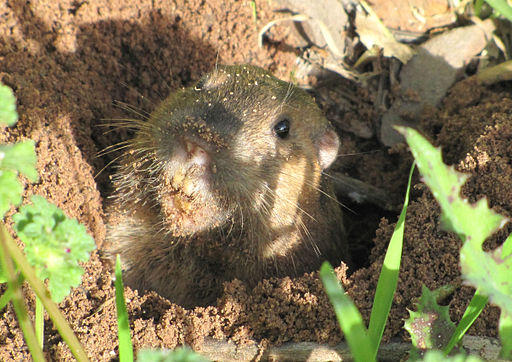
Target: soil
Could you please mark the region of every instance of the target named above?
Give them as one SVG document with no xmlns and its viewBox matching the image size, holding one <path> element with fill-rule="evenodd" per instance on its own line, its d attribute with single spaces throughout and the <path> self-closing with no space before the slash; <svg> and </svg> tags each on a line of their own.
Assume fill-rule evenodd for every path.
<svg viewBox="0 0 512 362">
<path fill-rule="evenodd" d="M 17 98 L 20 119 L 16 126 L 0 131 L 0 143 L 15 142 L 30 138 L 36 141 L 40 182 L 34 185 L 26 184 L 25 195 L 40 194 L 86 225 L 98 247 L 84 267 L 83 284 L 61 303 L 62 310 L 92 360 L 117 360 L 118 342 L 111 265 L 102 260 L 102 246 L 105 236 L 104 209 L 111 191 L 108 176 L 116 155 L 98 156 L 98 152 L 130 135 L 128 131 L 111 130 L 107 120 L 135 116 L 122 105 L 130 105 L 142 117 L 172 90 L 189 84 L 220 63 L 250 63 L 264 67 L 283 79 L 289 79 L 298 55 L 287 26 L 271 28 L 263 48 L 256 47 L 258 30 L 275 16 L 267 1 L 257 2 L 257 21 L 248 2 L 144 0 L 93 1 L 61 0 L 53 2 L 12 0 L 0 2 L 0 79 L 12 88 Z M 313 272 L 302 277 L 265 280 L 252 291 L 236 280 L 225 285 L 224 293 L 215 306 L 187 310 L 164 299 L 152 292 L 141 295 L 125 288 L 134 345 L 137 350 L 143 347 L 175 347 L 186 343 L 199 351 L 206 337 L 228 340 L 238 345 L 255 343 L 262 347 L 296 341 L 336 344 L 343 338 L 317 274 Z M 455 85 L 439 109 L 424 116 L 422 131 L 437 145 L 442 146 L 446 162 L 472 175 L 462 191 L 472 202 L 486 196 L 491 207 L 508 217 L 512 216 L 512 89 L 508 83 L 485 88 L 469 80 Z M 460 239 L 440 227 L 439 208 L 427 188 L 417 178 L 407 216 L 402 267 L 398 287 L 384 339 L 398 336 L 407 339 L 402 323 L 421 291 L 422 283 L 432 289 L 450 283 L 458 287 L 448 301 L 452 320 L 459 321 L 474 290 L 461 284 L 458 262 Z M 398 213 L 381 210 L 373 205 L 348 205 L 346 220 L 357 268 L 349 271 L 340 266 L 336 272 L 366 320 L 369 316 L 379 271 Z M 388 150 L 375 139 L 363 139 L 342 131 L 342 154 L 335 166 L 336 170 L 386 190 L 399 203 L 404 193 L 411 157 L 404 145 Z M 26 360 L 30 358 L 12 308 L 8 306 L 0 314 L 0 360 Z M 70 360 L 71 354 L 48 319 L 45 325 L 45 352 L 50 360 Z M 473 335 L 496 336 L 499 309 L 488 306 L 469 331 Z M 370 94 L 358 94 L 363 101 L 359 110 L 350 114 L 372 122 L 373 113 L 367 110 L 372 100 Z M 512 230 L 509 224 L 485 244 L 491 250 Z"/>
</svg>

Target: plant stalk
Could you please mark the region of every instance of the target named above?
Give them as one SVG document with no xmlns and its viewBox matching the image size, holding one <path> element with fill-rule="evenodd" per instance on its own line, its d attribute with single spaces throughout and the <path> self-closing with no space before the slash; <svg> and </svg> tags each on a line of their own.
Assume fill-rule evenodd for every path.
<svg viewBox="0 0 512 362">
<path fill-rule="evenodd" d="M 454 346 L 458 344 L 459 342 L 476 319 L 480 314 L 486 305 L 488 301 L 488 297 L 482 294 L 477 290 L 465 311 L 465 312 L 461 320 L 458 324 L 450 340 L 446 346 L 443 350 L 443 354 L 447 355 L 450 353 Z"/>
<path fill-rule="evenodd" d="M 0 251 L 1 263 L 7 272 L 8 278 L 8 290 L 10 290 L 12 294 L 12 301 L 18 322 L 22 330 L 24 337 L 34 362 L 45 361 L 41 347 L 40 347 L 32 324 L 29 318 L 23 296 L 19 279 L 16 275 L 15 269 L 9 251 L 9 243 L 13 244 L 17 247 L 14 243 L 3 224 L 0 224 L 0 240 L 1 246 Z"/>
<path fill-rule="evenodd" d="M 115 273 L 115 297 L 117 314 L 118 328 L 119 354 L 119 360 L 122 362 L 133 362 L 134 358 L 133 353 L 133 347 L 131 341 L 131 336 L 128 315 L 124 294 L 124 288 L 122 278 L 121 263 L 119 253 L 116 258 Z"/>
<path fill-rule="evenodd" d="M 37 296 L 36 298 L 35 319 L 35 331 L 37 338 L 39 344 L 41 348 L 43 348 L 44 342 L 44 310 L 43 305 L 41 301 Z"/>
<path fill-rule="evenodd" d="M 0 311 L 4 309 L 11 300 L 13 295 L 13 291 L 9 288 L 7 288 L 7 289 L 4 293 L 0 298 Z M 0 262 L 3 266 L 3 260 L 0 260 Z"/>
</svg>

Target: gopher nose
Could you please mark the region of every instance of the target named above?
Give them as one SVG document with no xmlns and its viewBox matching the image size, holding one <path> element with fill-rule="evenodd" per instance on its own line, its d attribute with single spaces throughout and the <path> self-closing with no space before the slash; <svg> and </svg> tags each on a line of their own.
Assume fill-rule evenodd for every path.
<svg viewBox="0 0 512 362">
<path fill-rule="evenodd" d="M 199 166 L 207 166 L 210 162 L 210 156 L 208 152 L 202 147 L 198 144 L 192 141 L 185 141 L 185 146 L 189 162 L 190 162 Z"/>
</svg>

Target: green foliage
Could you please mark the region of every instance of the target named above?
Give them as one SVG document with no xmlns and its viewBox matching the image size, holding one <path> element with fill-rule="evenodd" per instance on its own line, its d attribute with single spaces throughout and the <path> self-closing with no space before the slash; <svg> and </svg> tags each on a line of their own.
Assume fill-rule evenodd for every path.
<svg viewBox="0 0 512 362">
<path fill-rule="evenodd" d="M 394 295 L 397 286 L 402 254 L 404 230 L 412 177 L 414 171 L 415 165 L 413 164 L 410 169 L 407 188 L 403 207 L 387 249 L 376 290 L 369 323 L 368 333 L 374 347 L 373 355 L 375 359 L 378 350 L 390 310 Z"/>
<path fill-rule="evenodd" d="M 35 167 L 36 161 L 36 156 L 34 146 L 34 142 L 32 140 L 12 145 L 0 145 L 0 218 L 2 218 L 12 205 L 17 206 L 21 203 L 22 186 L 17 178 L 19 174 L 25 175 L 30 181 L 35 182 L 38 177 L 37 171 Z M 0 125 L 6 125 L 10 126 L 15 124 L 18 118 L 16 110 L 16 101 L 12 89 L 0 83 Z"/>
<path fill-rule="evenodd" d="M 4 85 L 0 83 L 0 125 L 6 125 L 11 126 L 15 124 L 18 119 L 18 115 L 16 111 L 16 100 L 14 95 L 12 91 L 9 87 Z"/>
<path fill-rule="evenodd" d="M 510 278 L 512 271 L 511 237 L 507 238 L 503 245 L 490 252 L 484 252 L 482 246 L 485 240 L 510 220 L 489 208 L 485 197 L 474 204 L 469 204 L 467 200 L 460 197 L 460 190 L 468 176 L 455 171 L 453 167 L 446 166 L 442 161 L 441 151 L 435 148 L 415 130 L 407 128 L 399 128 L 400 132 L 404 135 L 412 151 L 424 180 L 441 206 L 443 225 L 449 230 L 457 233 L 464 243 L 461 250 L 460 257 L 461 270 L 463 279 L 476 288 L 481 295 L 488 296 L 490 301 L 501 309 L 499 334 L 502 344 L 502 355 L 506 358 L 512 358 L 512 283 Z"/>
<path fill-rule="evenodd" d="M 29 180 L 33 182 L 37 181 L 38 177 L 37 171 L 35 167 L 37 159 L 35 152 L 34 142 L 31 140 L 11 145 L 0 145 L 0 218 L 4 218 L 6 212 L 13 206 L 17 206 L 21 203 L 23 188 L 18 178 L 20 174 L 26 176 Z M 16 111 L 16 104 L 14 95 L 11 89 L 4 85 L 0 84 L 0 125 L 14 125 L 18 119 L 18 115 Z M 0 266 L 0 283 L 5 283 L 7 279 L 4 268 Z"/>
<path fill-rule="evenodd" d="M 38 277 L 42 280 L 49 279 L 49 288 L 53 300 L 59 302 L 70 292 L 70 288 L 78 286 L 81 282 L 83 270 L 77 261 L 88 261 L 90 252 L 95 248 L 94 240 L 88 235 L 84 226 L 80 224 L 74 219 L 68 219 L 58 207 L 47 202 L 43 197 L 35 195 L 31 197 L 32 205 L 26 205 L 20 208 L 20 212 L 13 216 L 16 231 L 21 240 L 25 243 L 25 253 L 30 264 L 34 266 Z"/>
<path fill-rule="evenodd" d="M 510 21 L 512 21 L 512 8 L 507 0 L 485 0 L 493 9 L 499 13 L 500 13 Z"/>
<path fill-rule="evenodd" d="M 88 260 L 90 251 L 95 247 L 93 239 L 86 233 L 85 228 L 76 221 L 66 218 L 63 212 L 39 196 L 33 196 L 31 205 L 22 207 L 20 212 L 14 215 L 15 228 L 25 244 L 26 257 L 5 229 L 5 225 L 0 223 L 0 282 L 7 282 L 8 289 L 0 299 L 0 309 L 12 301 L 19 324 L 34 361 L 43 361 L 44 357 L 42 352 L 44 325 L 44 309 L 46 309 L 55 326 L 77 360 L 82 361 L 88 360 L 85 352 L 55 303 L 49 298 L 49 294 L 41 280 L 48 278 L 53 300 L 60 301 L 69 293 L 70 287 L 80 284 L 83 271 L 76 262 Z M 33 182 L 38 180 L 34 142 L 30 140 L 12 145 L 0 145 L 0 215 L 2 219 L 12 205 L 17 206 L 22 202 L 22 186 L 18 179 L 20 173 Z M 11 89 L 0 84 L 0 124 L 12 125 L 19 119 L 15 109 L 15 99 Z M 21 287 L 24 278 L 36 293 L 36 327 L 35 332 L 27 313 Z M 36 272 L 30 264 L 37 268 Z"/>
<path fill-rule="evenodd" d="M 424 362 L 441 362 L 439 361 L 448 362 L 481 362 L 482 360 L 477 357 L 472 355 L 468 356 L 464 354 L 459 354 L 452 356 L 445 356 L 442 351 L 435 350 L 431 350 L 426 353 L 422 360 Z"/>
<path fill-rule="evenodd" d="M 34 142 L 31 140 L 11 145 L 0 145 L 0 217 L 2 218 L 12 205 L 17 206 L 21 203 L 23 190 L 18 178 L 19 173 L 25 175 L 29 180 L 33 182 L 37 181 L 38 177 L 37 171 L 35 167 L 37 158 L 35 153 Z"/>
<path fill-rule="evenodd" d="M 119 255 L 117 255 L 115 269 L 115 285 L 116 303 L 118 327 L 119 353 L 119 358 L 120 362 L 129 362 L 133 361 L 133 349 L 131 339 L 128 315 L 124 295 L 124 288 L 122 280 L 121 260 Z M 137 358 L 137 362 L 209 362 L 206 358 L 186 347 L 182 347 L 172 351 L 164 349 L 158 350 L 150 350 L 148 349 L 139 351 Z"/>
<path fill-rule="evenodd" d="M 188 348 L 182 347 L 183 348 L 178 348 L 172 351 L 168 350 L 142 350 L 138 353 L 137 358 L 137 362 L 206 362 L 209 360 L 204 357 Z"/>
<path fill-rule="evenodd" d="M 0 168 L 3 170 L 9 170 L 18 172 L 24 175 L 32 182 L 36 182 L 38 179 L 38 174 L 36 168 L 37 157 L 35 153 L 35 148 L 33 139 L 27 141 L 18 143 L 11 145 L 0 145 Z"/>
<path fill-rule="evenodd" d="M 40 300 L 52 321 L 54 326 L 68 346 L 75 357 L 79 362 L 88 360 L 86 354 L 65 318 L 62 315 L 56 303 L 52 301 L 46 288 L 43 283 L 37 276 L 33 268 L 28 262 L 22 251 L 7 232 L 5 225 L 0 223 L 0 243 L 2 251 L 1 256 L 3 260 L 0 261 L 7 271 L 9 276 L 8 285 L 8 291 L 11 291 L 12 299 L 18 322 L 22 328 L 24 336 L 34 361 L 44 361 L 42 349 L 39 345 L 30 319 L 26 317 L 26 308 L 21 287 L 23 278 L 30 286 L 37 296 L 36 300 Z M 21 276 L 17 277 L 13 263 L 17 266 Z M 16 295 L 21 296 L 16 299 Z"/>
<path fill-rule="evenodd" d="M 122 278 L 121 261 L 119 255 L 117 255 L 115 269 L 115 290 L 116 304 L 118 328 L 119 352 L 119 356 L 120 362 L 129 362 L 133 361 L 133 346 L 132 348 L 130 329 L 128 315 L 124 295 L 124 288 Z"/>
<path fill-rule="evenodd" d="M 375 361 L 396 288 L 400 266 L 403 242 L 404 226 L 414 165 L 410 169 L 408 184 L 403 208 L 389 244 L 383 264 L 376 291 L 368 331 L 357 308 L 345 293 L 330 264 L 326 262 L 321 266 L 320 276 L 327 294 L 334 309 L 339 323 L 344 333 L 355 361 Z"/>
<path fill-rule="evenodd" d="M 21 195 L 23 191 L 22 186 L 18 180 L 16 172 L 10 171 L 1 171 L 0 176 L 0 216 L 3 218 L 5 214 L 13 204 L 16 206 L 20 204 L 22 199 Z"/>
<path fill-rule="evenodd" d="M 348 295 L 346 295 L 342 286 L 336 276 L 332 267 L 329 262 L 324 262 L 320 270 L 320 276 L 327 294 L 332 305 L 341 328 L 343 331 L 353 357 L 356 362 L 367 361 L 375 361 L 373 354 L 374 347 L 369 337 L 361 315 L 358 309 Z"/>
<path fill-rule="evenodd" d="M 21 203 L 22 197 L 22 186 L 18 179 L 18 174 L 23 174 L 33 182 L 39 178 L 35 167 L 36 161 L 34 142 L 31 140 L 11 145 L 0 145 L 0 217 L 2 218 L 12 205 L 17 206 Z"/>
<path fill-rule="evenodd" d="M 483 295 L 477 290 L 471 300 L 461 320 L 457 326 L 449 342 L 445 347 L 443 351 L 446 355 L 449 354 L 455 345 L 461 341 L 464 335 L 480 314 L 488 301 L 488 297 Z"/>
<path fill-rule="evenodd" d="M 12 145 L 0 145 L 0 218 L 3 218 L 12 205 L 17 206 L 21 203 L 23 188 L 18 179 L 19 174 L 25 175 L 29 180 L 34 182 L 39 178 L 35 167 L 36 163 L 36 158 L 34 142 L 32 140 Z M 12 90 L 7 86 L 0 84 L 0 125 L 11 125 L 15 124 L 18 118 L 15 99 Z M 0 283 L 6 282 L 8 278 L 3 267 L 0 267 Z"/>
<path fill-rule="evenodd" d="M 410 333 L 413 346 L 420 352 L 424 352 L 428 349 L 443 349 L 449 341 L 452 334 L 455 329 L 455 324 L 449 319 L 449 306 L 439 306 L 437 303 L 437 293 L 430 291 L 426 286 L 422 286 L 422 295 L 417 305 L 417 311 L 409 311 L 410 317 L 405 322 L 404 328 Z"/>
</svg>

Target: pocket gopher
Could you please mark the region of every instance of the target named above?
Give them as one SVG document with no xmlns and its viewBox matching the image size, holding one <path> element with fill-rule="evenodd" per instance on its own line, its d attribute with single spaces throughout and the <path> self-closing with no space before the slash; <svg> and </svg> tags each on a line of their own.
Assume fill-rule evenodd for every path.
<svg viewBox="0 0 512 362">
<path fill-rule="evenodd" d="M 236 278 L 252 286 L 262 279 L 272 276 L 294 276 L 317 269 L 325 259 L 337 264 L 348 257 L 342 214 L 330 181 L 323 173 L 337 157 L 339 138 L 314 101 L 307 93 L 254 65 L 220 66 L 201 79 L 195 86 L 175 92 L 162 102 L 146 121 L 132 121 L 137 134 L 128 143 L 113 180 L 115 190 L 111 207 L 107 239 L 112 256 L 119 253 L 125 268 L 124 275 L 126 284 L 141 291 L 152 290 L 184 307 L 212 304 L 222 291 L 222 283 Z"/>
</svg>

